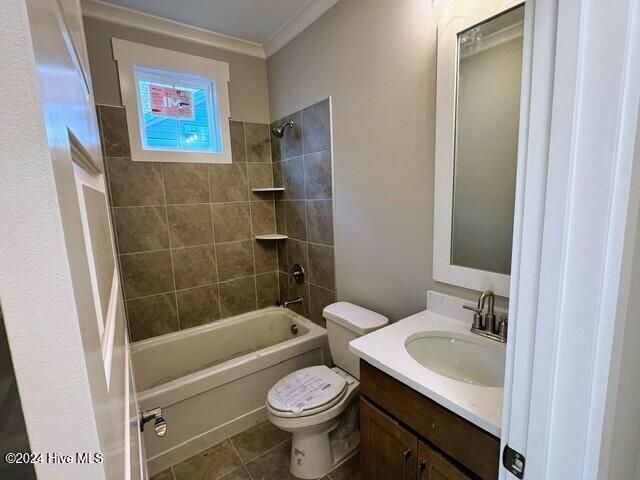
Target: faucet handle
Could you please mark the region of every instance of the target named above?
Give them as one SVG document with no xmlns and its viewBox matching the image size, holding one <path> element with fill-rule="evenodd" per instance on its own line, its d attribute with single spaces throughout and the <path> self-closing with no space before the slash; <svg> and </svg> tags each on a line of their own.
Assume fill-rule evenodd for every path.
<svg viewBox="0 0 640 480">
<path fill-rule="evenodd" d="M 463 305 L 463 307 L 462 308 L 473 311 L 477 314 L 481 314 L 482 313 L 482 309 L 475 306 L 469 305 Z"/>
<path fill-rule="evenodd" d="M 472 331 L 475 330 L 479 330 L 483 329 L 483 323 L 482 308 L 477 307 L 469 305 L 463 305 L 463 308 L 469 310 L 474 311 Z"/>
<path fill-rule="evenodd" d="M 497 333 L 502 339 L 506 340 L 507 336 L 508 326 L 508 319 L 506 316 L 502 315 L 500 317 L 500 321 L 498 325 L 498 329 Z"/>
</svg>

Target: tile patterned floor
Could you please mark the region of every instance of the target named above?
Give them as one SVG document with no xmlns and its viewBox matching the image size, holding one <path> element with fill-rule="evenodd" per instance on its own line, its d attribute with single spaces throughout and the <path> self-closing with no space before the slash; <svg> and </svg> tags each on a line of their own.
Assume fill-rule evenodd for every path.
<svg viewBox="0 0 640 480">
<path fill-rule="evenodd" d="M 270 422 L 266 421 L 172 467 L 152 477 L 151 480 L 297 480 L 289 471 L 290 435 L 274 427 Z M 356 455 L 320 480 L 361 480 L 359 464 L 359 455 Z"/>
</svg>

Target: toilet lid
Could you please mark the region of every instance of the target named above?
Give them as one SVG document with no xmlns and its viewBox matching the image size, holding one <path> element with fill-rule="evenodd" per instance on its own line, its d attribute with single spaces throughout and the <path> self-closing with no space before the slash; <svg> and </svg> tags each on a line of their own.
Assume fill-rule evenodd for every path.
<svg viewBox="0 0 640 480">
<path fill-rule="evenodd" d="M 298 370 L 288 375 L 276 383 L 268 392 L 267 400 L 272 408 L 283 412 L 290 412 L 295 415 L 302 415 L 306 411 L 316 409 L 324 405 L 328 405 L 346 389 L 346 380 L 327 367 L 323 365 L 310 367 Z"/>
</svg>

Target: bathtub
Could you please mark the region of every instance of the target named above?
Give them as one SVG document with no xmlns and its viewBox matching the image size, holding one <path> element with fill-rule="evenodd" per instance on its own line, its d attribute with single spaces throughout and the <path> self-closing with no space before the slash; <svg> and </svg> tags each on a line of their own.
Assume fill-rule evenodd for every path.
<svg viewBox="0 0 640 480">
<path fill-rule="evenodd" d="M 330 364 L 326 331 L 300 315 L 279 307 L 270 307 L 201 326 L 133 343 L 131 349 L 138 401 L 143 410 L 161 407 L 168 426 L 165 437 L 156 437 L 152 421 L 146 425 L 144 437 L 150 475 L 152 475 L 266 419 L 265 401 L 268 390 L 281 378 L 294 370 L 314 365 Z"/>
</svg>

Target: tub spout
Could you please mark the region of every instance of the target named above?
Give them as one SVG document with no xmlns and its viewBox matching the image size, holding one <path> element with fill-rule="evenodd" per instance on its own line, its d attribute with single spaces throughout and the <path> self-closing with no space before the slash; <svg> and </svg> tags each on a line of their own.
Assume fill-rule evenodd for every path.
<svg viewBox="0 0 640 480">
<path fill-rule="evenodd" d="M 289 308 L 290 306 L 291 305 L 296 304 L 300 304 L 301 306 L 303 302 L 303 298 L 302 297 L 298 297 L 298 298 L 290 300 L 288 300 L 283 303 L 283 307 L 285 308 Z"/>
</svg>

